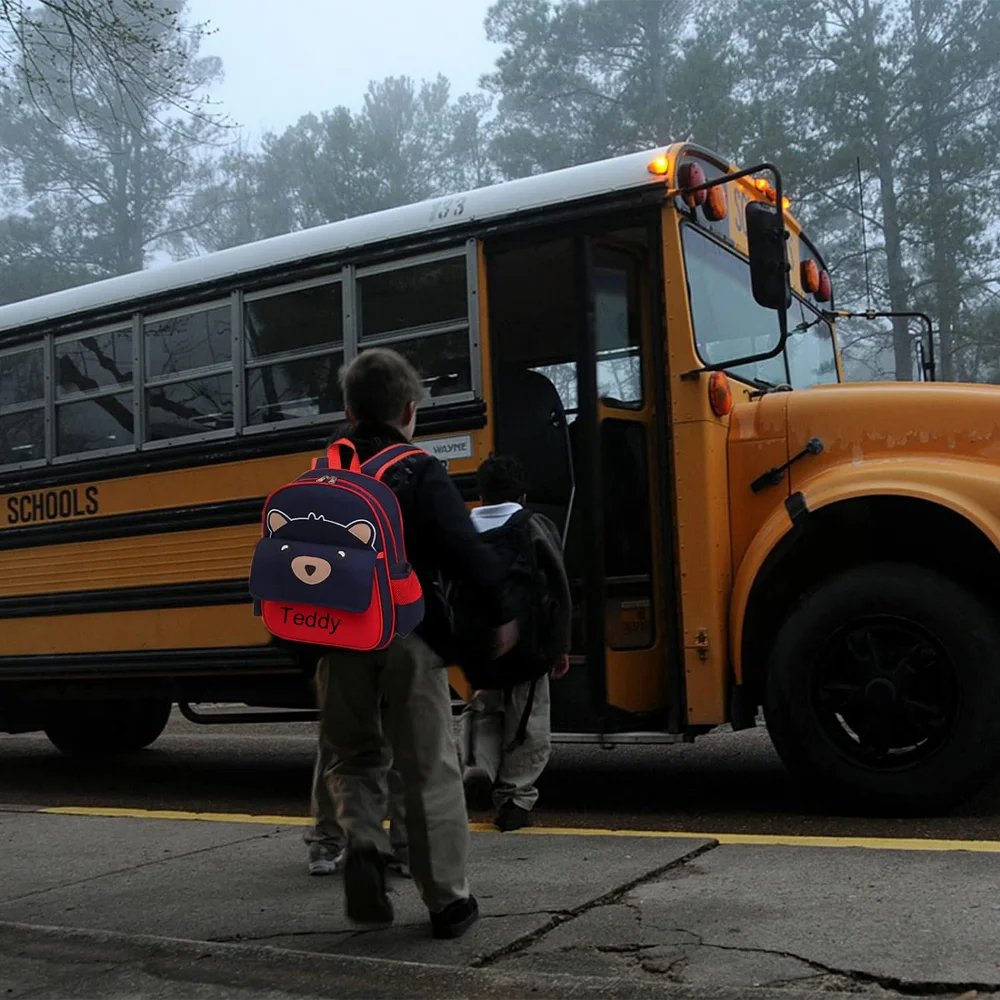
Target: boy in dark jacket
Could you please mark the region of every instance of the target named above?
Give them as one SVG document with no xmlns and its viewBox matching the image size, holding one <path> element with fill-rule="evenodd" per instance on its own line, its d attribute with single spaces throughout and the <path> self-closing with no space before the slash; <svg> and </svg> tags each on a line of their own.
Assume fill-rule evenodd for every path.
<svg viewBox="0 0 1000 1000">
<path fill-rule="evenodd" d="M 385 890 L 385 867 L 391 849 L 383 826 L 387 764 L 383 741 L 383 723 L 403 785 L 411 872 L 430 913 L 433 935 L 450 938 L 460 936 L 478 917 L 478 907 L 466 881 L 468 825 L 461 774 L 454 745 L 448 677 L 441 656 L 451 629 L 436 586 L 441 576 L 460 580 L 479 594 L 492 630 L 492 652 L 499 657 L 516 643 L 518 630 L 504 606 L 502 565 L 479 539 L 461 497 L 442 464 L 425 452 L 395 463 L 383 479 L 399 500 L 407 555 L 425 593 L 425 618 L 411 635 L 395 638 L 385 650 L 364 653 L 339 650 L 322 657 L 317 669 L 322 735 L 333 749 L 326 776 L 347 843 L 344 870 L 347 915 L 366 924 L 392 921 L 393 910 Z M 362 463 L 389 445 L 412 440 L 423 387 L 411 365 L 394 350 L 367 349 L 340 372 L 352 442 Z"/>
<path fill-rule="evenodd" d="M 504 833 L 530 824 L 530 812 L 539 795 L 535 785 L 550 757 L 550 715 L 549 676 L 544 675 L 536 681 L 516 684 L 507 689 L 476 692 L 462 717 L 462 747 L 467 756 L 465 782 L 471 799 L 485 796 L 490 789 L 497 812 L 493 824 Z M 549 519 L 535 512 L 527 523 L 537 564 L 545 582 L 547 594 L 539 594 L 553 601 L 548 634 L 539 636 L 540 648 L 554 652 L 551 676 L 557 679 L 567 674 L 571 635 L 571 598 L 558 531 Z M 500 527 L 521 510 L 528 500 L 524 470 L 514 458 L 496 455 L 486 460 L 478 470 L 479 490 L 483 506 L 472 511 L 473 524 L 480 533 Z M 518 742 L 517 735 L 525 712 L 529 712 L 523 741 Z"/>
</svg>

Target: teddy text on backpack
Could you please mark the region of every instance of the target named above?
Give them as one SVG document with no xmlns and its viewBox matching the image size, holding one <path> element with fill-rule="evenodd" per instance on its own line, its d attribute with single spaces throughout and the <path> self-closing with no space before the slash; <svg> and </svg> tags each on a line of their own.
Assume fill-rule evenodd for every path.
<svg viewBox="0 0 1000 1000">
<path fill-rule="evenodd" d="M 329 447 L 326 458 L 315 459 L 311 471 L 273 492 L 264 504 L 262 536 L 254 551 L 249 584 L 256 610 L 268 631 L 280 639 L 296 643 L 361 651 L 382 650 L 397 636 L 407 635 L 422 621 L 424 610 L 420 581 L 406 559 L 401 515 L 395 495 L 381 480 L 388 467 L 422 450 L 406 444 L 389 446 L 362 464 L 351 441 L 340 439 Z"/>
</svg>

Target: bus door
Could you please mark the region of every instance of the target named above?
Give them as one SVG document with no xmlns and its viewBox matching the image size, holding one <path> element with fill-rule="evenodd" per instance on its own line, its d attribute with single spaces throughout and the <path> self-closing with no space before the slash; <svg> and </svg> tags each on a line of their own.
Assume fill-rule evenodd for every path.
<svg viewBox="0 0 1000 1000">
<path fill-rule="evenodd" d="M 489 333 L 494 405 L 492 419 L 496 452 L 517 456 L 526 470 L 530 486 L 529 506 L 549 516 L 562 532 L 574 601 L 573 666 L 567 679 L 552 685 L 552 721 L 554 733 L 592 735 L 662 727 L 668 706 L 667 621 L 664 585 L 674 577 L 664 564 L 656 456 L 663 443 L 655 419 L 652 358 L 655 231 L 639 226 L 598 235 L 584 234 L 486 246 Z"/>
</svg>

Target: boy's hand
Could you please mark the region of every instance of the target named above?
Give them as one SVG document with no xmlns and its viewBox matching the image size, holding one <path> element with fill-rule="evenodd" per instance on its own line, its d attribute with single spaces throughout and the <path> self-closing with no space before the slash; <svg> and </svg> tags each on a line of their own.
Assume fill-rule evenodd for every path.
<svg viewBox="0 0 1000 1000">
<path fill-rule="evenodd" d="M 557 658 L 552 668 L 550 675 L 552 679 L 560 679 L 566 676 L 569 670 L 569 654 L 563 654 Z"/>
<path fill-rule="evenodd" d="M 509 652 L 516 644 L 519 638 L 519 627 L 515 618 L 493 630 L 492 637 L 492 659 L 497 659 Z"/>
</svg>

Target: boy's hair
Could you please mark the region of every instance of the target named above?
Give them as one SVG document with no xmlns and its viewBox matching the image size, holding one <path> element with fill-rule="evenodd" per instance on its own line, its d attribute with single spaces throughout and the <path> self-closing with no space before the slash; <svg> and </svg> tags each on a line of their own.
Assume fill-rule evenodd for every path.
<svg viewBox="0 0 1000 1000">
<path fill-rule="evenodd" d="M 477 474 L 479 493 L 484 504 L 491 505 L 518 501 L 520 497 L 527 493 L 527 484 L 525 471 L 519 462 L 511 456 L 499 456 L 493 455 L 486 459 L 479 468 Z"/>
<path fill-rule="evenodd" d="M 399 420 L 409 402 L 421 403 L 424 396 L 424 387 L 417 373 L 410 363 L 398 352 L 385 348 L 371 348 L 361 352 L 351 363 L 340 367 L 339 378 L 346 406 L 356 421 L 391 424 Z"/>
</svg>

